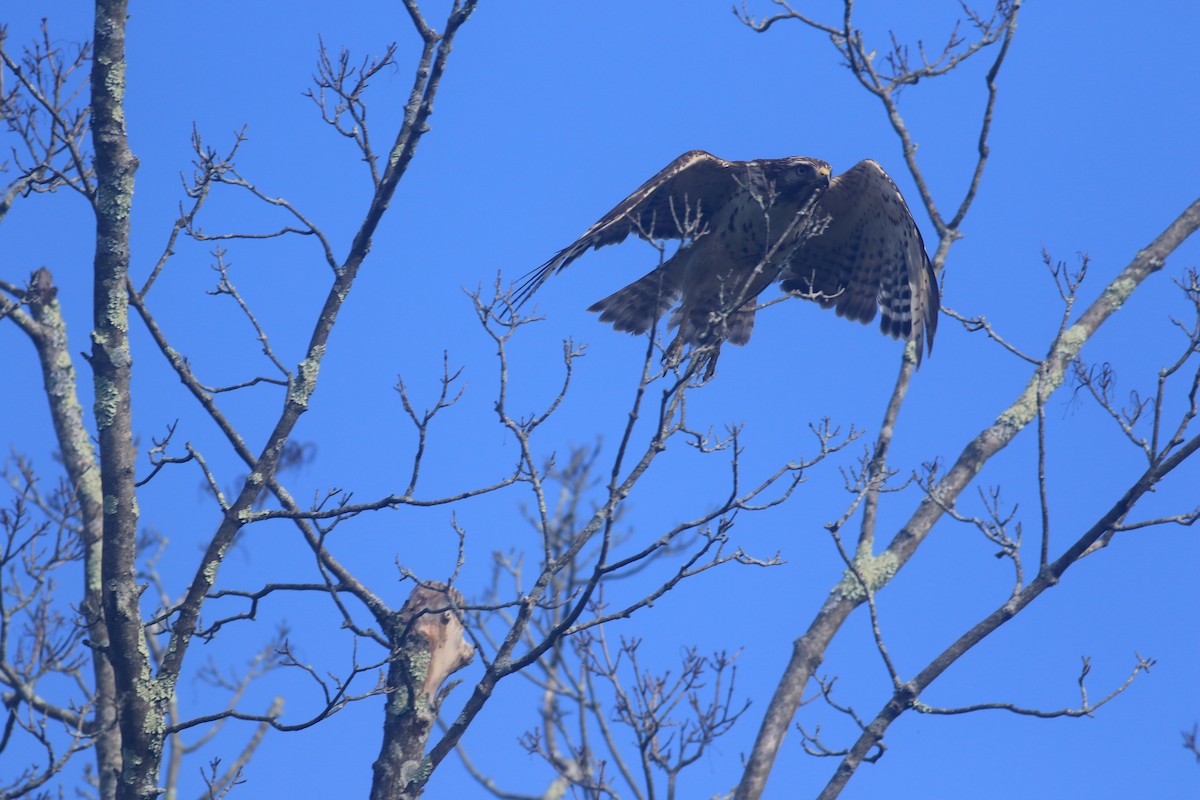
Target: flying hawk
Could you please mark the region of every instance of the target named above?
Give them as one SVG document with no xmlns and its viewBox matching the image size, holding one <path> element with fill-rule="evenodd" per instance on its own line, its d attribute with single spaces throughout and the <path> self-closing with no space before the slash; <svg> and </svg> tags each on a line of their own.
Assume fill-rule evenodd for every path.
<svg viewBox="0 0 1200 800">
<path fill-rule="evenodd" d="M 777 279 L 784 290 L 834 309 L 839 316 L 868 323 L 881 311 L 880 331 L 892 337 L 915 340 L 918 363 L 925 348 L 931 349 L 940 301 L 937 283 L 918 228 L 896 185 L 878 163 L 866 159 L 833 179 L 827 162 L 805 157 L 730 162 L 697 149 L 681 155 L 614 208 L 572 243 L 525 277 L 512 298 L 516 308 L 554 273 L 563 269 L 589 249 L 622 242 L 632 233 L 646 239 L 683 239 L 676 253 L 649 273 L 589 308 L 620 331 L 643 334 L 670 308 L 669 325 L 680 329 L 667 354 L 677 360 L 685 343 L 706 355 L 710 376 L 722 342 L 744 345 L 751 336 L 758 295 Z"/>
</svg>

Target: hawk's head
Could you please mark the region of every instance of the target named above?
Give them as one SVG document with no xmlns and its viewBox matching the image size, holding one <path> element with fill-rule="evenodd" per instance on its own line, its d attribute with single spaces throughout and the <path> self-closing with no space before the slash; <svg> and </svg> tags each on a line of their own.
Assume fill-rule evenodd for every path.
<svg viewBox="0 0 1200 800">
<path fill-rule="evenodd" d="M 771 176 L 778 188 L 797 189 L 811 187 L 822 190 L 829 186 L 831 171 L 830 165 L 823 161 L 807 157 L 790 157 L 767 162 L 775 174 Z"/>
</svg>

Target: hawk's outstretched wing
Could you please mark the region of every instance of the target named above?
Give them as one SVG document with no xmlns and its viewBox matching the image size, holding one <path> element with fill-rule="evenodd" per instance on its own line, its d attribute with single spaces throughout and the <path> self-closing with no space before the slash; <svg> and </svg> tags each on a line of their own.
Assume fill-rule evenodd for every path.
<svg viewBox="0 0 1200 800">
<path fill-rule="evenodd" d="M 916 340 L 918 364 L 925 346 L 931 350 L 940 301 L 936 277 L 926 253 L 921 234 L 898 188 L 878 163 L 866 159 L 833 179 L 813 212 L 817 234 L 805 239 L 789 256 L 780 278 L 782 289 L 806 295 L 843 317 L 867 323 L 874 319 L 877 306 L 881 312 L 880 331 L 894 338 Z"/>
<path fill-rule="evenodd" d="M 556 254 L 541 266 L 524 276 L 514 295 L 513 307 L 520 306 L 553 272 L 561 270 L 589 249 L 620 243 L 632 232 L 660 239 L 681 239 L 688 235 L 684 228 L 704 216 L 728 203 L 738 186 L 730 171 L 731 163 L 701 150 L 692 150 L 678 157 L 594 224 L 576 241 Z"/>
</svg>

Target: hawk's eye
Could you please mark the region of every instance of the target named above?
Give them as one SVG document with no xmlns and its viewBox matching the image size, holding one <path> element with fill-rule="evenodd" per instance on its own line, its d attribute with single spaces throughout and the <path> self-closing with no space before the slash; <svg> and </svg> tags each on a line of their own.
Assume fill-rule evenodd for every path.
<svg viewBox="0 0 1200 800">
<path fill-rule="evenodd" d="M 800 163 L 793 166 L 791 172 L 793 179 L 804 182 L 810 182 L 816 177 L 816 169 L 812 164 L 804 163 Z"/>
</svg>

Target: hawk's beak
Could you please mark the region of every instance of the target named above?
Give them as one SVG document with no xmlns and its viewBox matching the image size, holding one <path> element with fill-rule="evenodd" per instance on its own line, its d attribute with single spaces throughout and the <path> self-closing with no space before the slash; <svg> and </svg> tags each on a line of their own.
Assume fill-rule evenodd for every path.
<svg viewBox="0 0 1200 800">
<path fill-rule="evenodd" d="M 828 188 L 830 182 L 831 170 L 829 166 L 824 166 L 818 169 L 818 177 L 819 181 L 824 188 Z"/>
</svg>

